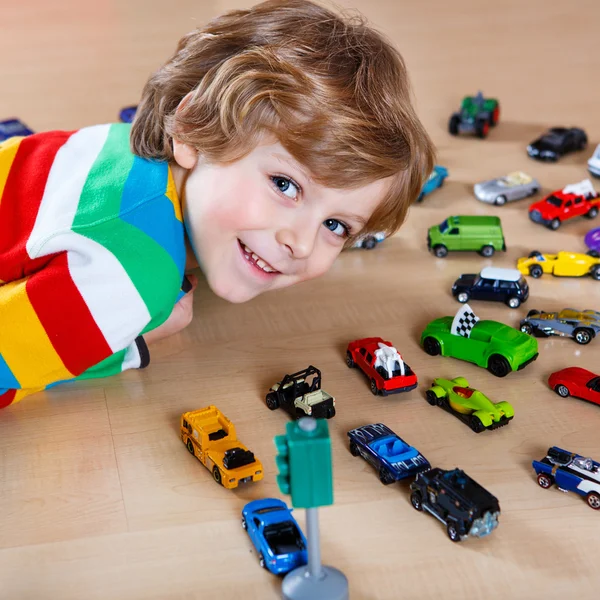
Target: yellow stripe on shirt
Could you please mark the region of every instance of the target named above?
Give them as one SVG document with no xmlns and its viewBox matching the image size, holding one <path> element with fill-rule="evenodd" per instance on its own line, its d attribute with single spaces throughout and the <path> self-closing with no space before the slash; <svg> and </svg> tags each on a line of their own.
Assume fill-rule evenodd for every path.
<svg viewBox="0 0 600 600">
<path fill-rule="evenodd" d="M 181 222 L 183 222 L 182 215 L 181 205 L 178 197 L 176 188 L 174 180 L 172 174 L 171 167 L 168 170 L 168 178 L 167 189 L 165 193 L 167 197 L 171 202 L 173 204 L 175 217 Z"/>
<path fill-rule="evenodd" d="M 20 144 L 24 137 L 13 137 L 0 144 L 0 203 L 7 179 Z"/>
</svg>

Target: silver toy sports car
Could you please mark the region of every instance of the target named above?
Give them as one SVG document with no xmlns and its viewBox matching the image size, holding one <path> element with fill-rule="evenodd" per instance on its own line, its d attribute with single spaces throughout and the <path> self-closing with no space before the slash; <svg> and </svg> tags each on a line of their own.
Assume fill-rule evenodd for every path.
<svg viewBox="0 0 600 600">
<path fill-rule="evenodd" d="M 588 344 L 600 331 L 600 312 L 589 310 L 579 311 L 568 307 L 558 312 L 548 312 L 533 310 L 529 311 L 526 318 L 521 321 L 520 330 L 525 333 L 540 337 L 556 336 L 571 337 L 579 344 Z"/>
<path fill-rule="evenodd" d="M 530 196 L 538 192 L 541 186 L 537 180 L 522 172 L 516 171 L 505 176 L 487 181 L 478 183 L 474 187 L 474 192 L 476 197 L 483 202 L 499 205 L 503 205 L 508 201 L 516 200 Z"/>
</svg>

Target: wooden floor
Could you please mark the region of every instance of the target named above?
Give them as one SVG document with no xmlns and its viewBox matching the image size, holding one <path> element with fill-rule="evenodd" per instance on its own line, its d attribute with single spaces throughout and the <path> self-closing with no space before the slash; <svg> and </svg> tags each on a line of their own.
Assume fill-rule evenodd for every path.
<svg viewBox="0 0 600 600">
<path fill-rule="evenodd" d="M 484 370 L 453 359 L 427 356 L 419 347 L 419 334 L 430 319 L 457 311 L 449 289 L 456 276 L 490 265 L 509 267 L 532 249 L 585 251 L 583 236 L 593 223 L 581 218 L 553 233 L 527 220 L 528 199 L 498 209 L 479 203 L 471 193 L 474 182 L 521 169 L 540 179 L 544 193 L 587 177 L 585 164 L 600 137 L 600 4 L 595 0 L 430 1 L 354 0 L 355 5 L 397 44 L 409 66 L 419 113 L 439 149 L 439 162 L 451 171 L 445 186 L 413 208 L 401 232 L 374 251 L 347 251 L 324 279 L 261 297 L 246 305 L 230 305 L 213 297 L 202 283 L 196 294 L 196 319 L 187 331 L 155 348 L 150 369 L 111 379 L 58 387 L 0 413 L 0 598 L 13 600 L 268 599 L 279 596 L 280 580 L 263 571 L 240 523 L 241 508 L 251 499 L 276 495 L 273 436 L 284 431 L 286 416 L 264 407 L 265 390 L 285 373 L 313 364 L 322 369 L 324 388 L 337 398 L 338 415 L 330 423 L 334 457 L 335 505 L 321 510 L 323 560 L 347 573 L 354 599 L 554 599 L 598 597 L 600 519 L 578 495 L 538 488 L 530 464 L 553 444 L 600 459 L 600 406 L 558 397 L 545 384 L 550 372 L 573 364 L 600 372 L 600 339 L 583 348 L 565 339 L 540 340 L 540 359 L 524 370 L 499 380 Z M 26 0 L 2 7 L 0 118 L 19 116 L 35 129 L 72 128 L 116 119 L 121 106 L 136 103 L 146 76 L 169 55 L 182 34 L 225 9 L 249 5 L 247 0 L 210 1 L 102 0 L 91 2 Z M 406 485 L 381 486 L 373 469 L 347 451 L 346 431 L 378 420 L 386 423 L 442 468 L 460 466 L 501 500 L 501 525 L 490 537 L 452 545 L 439 521 L 412 510 Z M 219 487 L 177 438 L 180 413 L 215 403 L 236 425 L 240 437 L 266 465 L 264 481 L 232 492 Z M 420 377 L 418 390 L 386 399 L 373 397 L 361 375 L 344 365 L 345 344 L 352 339 L 375 334 L 391 339 Z M 517 413 L 510 426 L 477 436 L 452 416 L 428 405 L 423 395 L 432 378 L 461 376 L 496 400 L 509 400 Z M 508 250 L 487 261 L 475 253 L 436 259 L 425 249 L 426 228 L 452 214 L 501 214 Z M 516 325 L 529 309 L 600 308 L 600 284 L 590 279 L 532 279 L 531 298 L 522 309 L 474 302 L 478 315 Z M 501 122 L 486 141 L 446 134 L 447 119 L 463 97 L 480 89 L 502 101 Z M 539 164 L 526 157 L 525 145 L 550 125 L 583 126 L 589 134 L 590 148 L 553 165 Z"/>
</svg>

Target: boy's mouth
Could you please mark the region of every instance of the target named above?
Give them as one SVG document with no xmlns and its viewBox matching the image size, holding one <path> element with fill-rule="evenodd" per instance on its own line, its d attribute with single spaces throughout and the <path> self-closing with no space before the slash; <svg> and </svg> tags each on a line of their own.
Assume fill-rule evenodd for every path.
<svg viewBox="0 0 600 600">
<path fill-rule="evenodd" d="M 238 238 L 238 242 L 245 259 L 253 266 L 265 273 L 273 275 L 276 274 L 280 274 L 280 272 L 275 269 L 254 252 L 240 240 Z"/>
</svg>

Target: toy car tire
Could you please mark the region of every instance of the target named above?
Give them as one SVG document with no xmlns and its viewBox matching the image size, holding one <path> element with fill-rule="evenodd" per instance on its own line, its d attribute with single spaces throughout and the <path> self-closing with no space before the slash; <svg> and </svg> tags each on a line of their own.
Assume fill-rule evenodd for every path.
<svg viewBox="0 0 600 600">
<path fill-rule="evenodd" d="M 490 373 L 498 377 L 504 377 L 510 373 L 511 369 L 510 365 L 506 358 L 498 354 L 494 354 L 488 358 L 488 364 L 487 368 Z"/>
<path fill-rule="evenodd" d="M 222 478 L 221 473 L 218 467 L 214 465 L 213 470 L 213 477 L 216 482 L 221 485 L 223 485 L 222 482 Z"/>
<path fill-rule="evenodd" d="M 522 323 L 520 327 L 520 331 L 529 335 L 532 335 L 533 331 L 533 326 L 529 323 Z"/>
<path fill-rule="evenodd" d="M 448 523 L 447 524 L 447 534 L 451 541 L 455 542 L 459 542 L 461 538 L 460 537 L 456 524 L 450 522 Z"/>
<path fill-rule="evenodd" d="M 528 256 L 528 258 L 533 258 L 537 255 L 541 253 L 535 249 L 534 251 L 530 252 Z"/>
<path fill-rule="evenodd" d="M 598 214 L 598 209 L 597 207 L 593 207 L 586 213 L 586 217 L 591 218 L 589 219 L 595 218 Z"/>
<path fill-rule="evenodd" d="M 369 250 L 374 249 L 377 244 L 377 243 L 376 239 L 372 237 L 369 237 L 362 242 L 362 247 Z"/>
<path fill-rule="evenodd" d="M 483 256 L 487 258 L 492 257 L 495 251 L 494 247 L 490 245 L 486 245 L 481 248 L 480 253 Z"/>
<path fill-rule="evenodd" d="M 582 328 L 574 329 L 573 336 L 574 340 L 580 345 L 584 345 L 588 344 L 591 340 L 593 336 L 589 329 Z"/>
<path fill-rule="evenodd" d="M 453 114 L 450 119 L 449 122 L 448 130 L 451 135 L 458 135 L 459 131 L 459 127 L 460 119 L 459 115 L 455 114 Z"/>
<path fill-rule="evenodd" d="M 380 391 L 377 386 L 376 381 L 372 378 L 371 377 L 370 384 L 370 389 L 373 395 L 379 395 Z"/>
<path fill-rule="evenodd" d="M 435 393 L 431 390 L 427 390 L 426 393 L 426 399 L 429 404 L 433 406 L 437 405 L 438 398 Z"/>
<path fill-rule="evenodd" d="M 264 557 L 262 553 L 259 553 L 259 564 L 261 568 L 265 568 L 266 570 L 266 563 Z"/>
<path fill-rule="evenodd" d="M 594 492 L 590 492 L 586 497 L 586 500 L 588 504 L 591 508 L 595 510 L 599 510 L 600 508 L 600 495 Z"/>
<path fill-rule="evenodd" d="M 512 297 L 508 299 L 507 304 L 510 308 L 515 309 L 519 307 L 521 303 L 520 299 L 516 297 Z"/>
<path fill-rule="evenodd" d="M 529 274 L 534 278 L 539 278 L 542 276 L 543 272 L 542 268 L 538 265 L 531 265 L 529 269 Z"/>
<path fill-rule="evenodd" d="M 415 510 L 419 511 L 423 511 L 421 493 L 418 491 L 413 491 L 411 494 L 410 498 L 411 504 Z"/>
<path fill-rule="evenodd" d="M 499 105 L 497 105 L 492 112 L 490 116 L 490 125 L 492 126 L 496 126 L 499 120 L 500 110 L 500 109 Z"/>
<path fill-rule="evenodd" d="M 489 124 L 488 120 L 483 118 L 478 118 L 475 123 L 475 131 L 477 136 L 482 139 L 486 138 L 488 134 L 489 130 Z"/>
<path fill-rule="evenodd" d="M 192 443 L 191 439 L 188 439 L 186 446 L 189 452 L 194 456 L 195 456 L 195 452 L 193 443 Z"/>
<path fill-rule="evenodd" d="M 443 258 L 447 256 L 448 252 L 448 250 L 446 246 L 442 244 L 439 244 L 434 246 L 433 251 L 435 256 L 439 258 Z"/>
<path fill-rule="evenodd" d="M 438 340 L 432 337 L 426 337 L 423 342 L 423 346 L 424 350 L 428 355 L 432 356 L 436 356 L 441 354 L 441 346 Z"/>
<path fill-rule="evenodd" d="M 275 410 L 279 408 L 279 403 L 277 398 L 275 394 L 273 393 L 269 393 L 266 397 L 266 403 L 267 407 L 271 410 Z"/>
<path fill-rule="evenodd" d="M 485 427 L 480 418 L 474 415 L 472 415 L 469 422 L 469 425 L 474 432 L 476 433 L 480 433 L 484 431 Z"/>
<path fill-rule="evenodd" d="M 538 485 L 544 489 L 548 489 L 553 485 L 554 481 L 552 476 L 548 474 L 544 473 L 540 473 L 539 475 L 538 473 L 537 479 Z"/>
<path fill-rule="evenodd" d="M 247 523 L 245 519 L 246 518 L 242 518 L 241 523 L 243 529 L 246 530 L 247 530 Z"/>
<path fill-rule="evenodd" d="M 387 485 L 388 485 L 394 482 L 396 480 L 389 474 L 390 473 L 383 468 L 379 470 L 379 478 L 382 484 Z"/>
<path fill-rule="evenodd" d="M 600 280 L 600 265 L 596 265 L 591 269 L 590 273 L 591 277 L 596 280 Z"/>
<path fill-rule="evenodd" d="M 360 453 L 358 447 L 354 442 L 350 442 L 349 449 L 352 456 L 356 457 L 360 455 Z"/>
<path fill-rule="evenodd" d="M 556 218 L 551 221 L 550 222 L 548 226 L 550 229 L 556 231 L 560 227 L 561 223 L 559 219 L 557 218 Z"/>
<path fill-rule="evenodd" d="M 533 309 L 527 312 L 527 318 L 540 314 L 540 311 L 539 311 L 535 309 Z M 541 311 L 541 312 L 545 312 L 543 311 Z"/>
<path fill-rule="evenodd" d="M 457 295 L 457 299 L 460 303 L 464 303 L 463 304 L 468 302 L 470 298 L 470 295 L 467 293 L 469 292 L 462 292 Z"/>
<path fill-rule="evenodd" d="M 346 356 L 346 364 L 349 368 L 353 368 L 355 367 L 355 363 L 353 359 L 352 355 L 350 351 L 347 351 Z"/>
<path fill-rule="evenodd" d="M 555 386 L 554 391 L 560 396 L 564 398 L 566 398 L 570 396 L 570 390 L 563 384 L 559 384 Z"/>
<path fill-rule="evenodd" d="M 594 258 L 600 258 L 600 254 L 598 251 L 594 250 L 589 250 L 586 254 Z"/>
<path fill-rule="evenodd" d="M 501 206 L 505 204 L 507 200 L 506 196 L 502 195 L 500 195 L 496 197 L 495 202 L 496 205 Z"/>
</svg>

